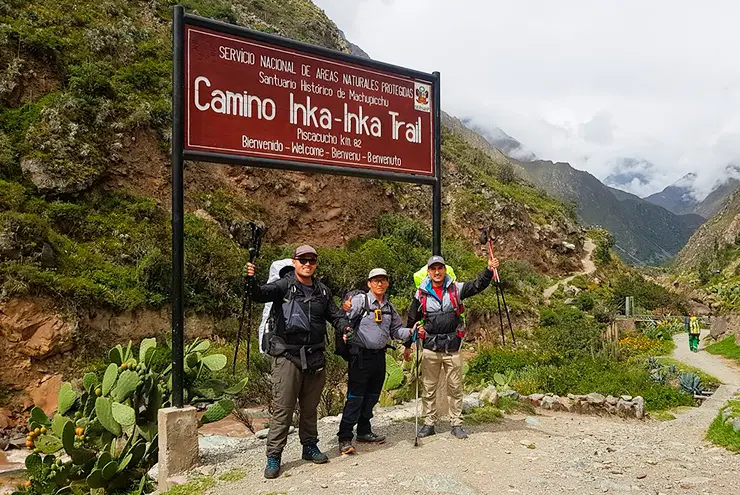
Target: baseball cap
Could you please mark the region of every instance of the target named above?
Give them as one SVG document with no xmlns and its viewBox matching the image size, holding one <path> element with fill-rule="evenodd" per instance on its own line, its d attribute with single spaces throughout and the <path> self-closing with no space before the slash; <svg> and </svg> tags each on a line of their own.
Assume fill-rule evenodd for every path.
<svg viewBox="0 0 740 495">
<path fill-rule="evenodd" d="M 385 270 L 381 268 L 374 268 L 369 272 L 368 279 L 369 280 L 377 276 L 383 276 L 388 277 L 386 270 Z"/>
<path fill-rule="evenodd" d="M 318 254 L 314 248 L 309 245 L 301 245 L 296 248 L 294 252 L 293 258 L 297 258 L 301 256 L 312 255 L 318 257 Z"/>
<path fill-rule="evenodd" d="M 443 257 L 438 255 L 433 255 L 435 256 L 430 257 L 428 261 L 427 266 L 428 268 L 432 266 L 434 264 L 441 263 L 439 264 L 445 265 L 445 261 Z"/>
</svg>

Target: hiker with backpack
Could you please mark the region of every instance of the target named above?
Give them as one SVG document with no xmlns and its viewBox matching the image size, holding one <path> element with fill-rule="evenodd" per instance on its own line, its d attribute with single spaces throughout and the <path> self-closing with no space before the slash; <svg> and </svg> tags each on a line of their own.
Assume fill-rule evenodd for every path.
<svg viewBox="0 0 740 495">
<path fill-rule="evenodd" d="M 367 444 L 380 444 L 385 442 L 385 436 L 376 434 L 372 430 L 370 421 L 373 416 L 373 409 L 379 400 L 386 375 L 386 361 L 385 352 L 391 340 L 410 341 L 414 329 L 404 328 L 402 320 L 395 308 L 385 295 L 389 286 L 389 279 L 386 271 L 380 267 L 370 271 L 367 281 L 368 290 L 347 297 L 342 306 L 350 321 L 350 332 L 338 337 L 335 343 L 338 354 L 348 361 L 348 383 L 347 400 L 345 404 L 338 432 L 339 450 L 341 454 L 355 454 L 355 448 L 352 443 L 354 427 L 357 426 L 357 442 Z"/>
<path fill-rule="evenodd" d="M 297 400 L 300 406 L 299 438 L 303 447 L 302 458 L 319 464 L 328 462 L 328 458 L 318 447 L 317 409 L 326 380 L 325 359 L 326 322 L 345 333 L 349 326 L 349 322 L 342 311 L 338 308 L 329 289 L 314 276 L 318 261 L 318 254 L 312 246 L 302 245 L 295 249 L 292 258 L 294 271 L 275 281 L 261 286 L 252 284 L 252 298 L 257 302 L 272 302 L 274 328 L 269 334 L 266 353 L 273 358 L 272 378 L 274 410 L 267 439 L 267 464 L 263 475 L 270 479 L 278 477 L 280 473 L 282 452 L 285 447 Z M 251 263 L 247 263 L 247 276 L 254 276 L 255 266 Z"/>
<path fill-rule="evenodd" d="M 465 331 L 464 324 L 464 309 L 462 300 L 480 293 L 491 283 L 493 272 L 499 265 L 498 259 L 491 257 L 486 268 L 471 282 L 455 282 L 447 273 L 445 262 L 442 256 L 434 255 L 427 262 L 427 275 L 421 282 L 410 307 L 407 326 L 412 326 L 421 321 L 424 332 L 421 371 L 423 389 L 422 404 L 422 415 L 425 424 L 418 432 L 418 437 L 422 438 L 435 434 L 435 425 L 438 420 L 436 402 L 437 391 L 441 381 L 446 380 L 449 405 L 449 415 L 452 428 L 451 434 L 457 438 L 467 438 L 468 434 L 462 427 L 462 403 L 463 397 L 462 374 L 463 363 L 460 352 Z M 405 358 L 410 355 L 410 344 L 406 344 Z"/>
</svg>

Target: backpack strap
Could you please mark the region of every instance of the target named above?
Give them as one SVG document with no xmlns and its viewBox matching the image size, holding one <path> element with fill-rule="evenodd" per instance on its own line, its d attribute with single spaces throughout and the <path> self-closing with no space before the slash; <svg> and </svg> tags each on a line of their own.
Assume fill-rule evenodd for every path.
<svg viewBox="0 0 740 495">
<path fill-rule="evenodd" d="M 422 315 L 424 320 L 426 320 L 428 316 L 427 311 L 427 296 L 426 292 L 425 292 L 420 289 L 418 290 L 417 299 L 418 299 L 420 303 L 420 307 L 422 311 Z"/>
<path fill-rule="evenodd" d="M 450 297 L 451 303 L 456 314 L 459 317 L 464 314 L 465 310 L 461 300 L 459 296 L 459 291 L 457 287 L 457 284 L 453 282 L 450 292 Z"/>
</svg>

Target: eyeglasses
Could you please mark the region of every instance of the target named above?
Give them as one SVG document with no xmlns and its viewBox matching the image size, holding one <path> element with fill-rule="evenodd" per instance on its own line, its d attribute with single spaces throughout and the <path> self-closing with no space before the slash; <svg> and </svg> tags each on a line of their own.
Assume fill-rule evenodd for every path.
<svg viewBox="0 0 740 495">
<path fill-rule="evenodd" d="M 316 265 L 318 260 L 315 258 L 296 258 L 297 261 L 304 265 L 308 264 L 309 265 Z"/>
<path fill-rule="evenodd" d="M 388 279 L 384 278 L 375 278 L 370 280 L 370 283 L 372 283 L 376 285 L 381 285 L 389 282 Z"/>
</svg>

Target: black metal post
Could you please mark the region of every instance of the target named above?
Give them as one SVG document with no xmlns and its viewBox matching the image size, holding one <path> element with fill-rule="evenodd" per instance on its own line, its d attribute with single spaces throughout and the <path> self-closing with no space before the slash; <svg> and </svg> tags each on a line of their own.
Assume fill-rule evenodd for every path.
<svg viewBox="0 0 740 495">
<path fill-rule="evenodd" d="M 432 212 L 433 238 L 433 255 L 441 255 L 442 225 L 442 181 L 441 158 L 441 109 L 440 72 L 434 72 L 435 82 L 433 86 L 434 124 L 434 173 L 436 180 L 433 186 L 433 208 Z"/>
<path fill-rule="evenodd" d="M 172 185 L 172 296 L 171 320 L 172 324 L 172 405 L 179 408 L 183 407 L 184 345 L 184 289 L 183 285 L 184 273 L 184 184 L 183 176 L 184 170 L 183 148 L 184 128 L 184 12 L 183 6 L 175 6 L 173 18 L 173 77 L 172 100 L 173 113 L 172 130 L 172 169 L 171 173 Z"/>
</svg>

